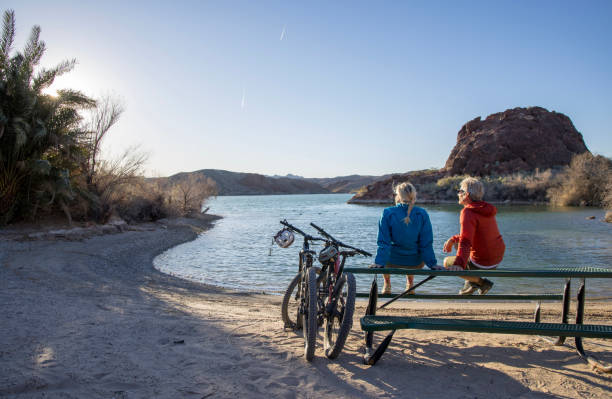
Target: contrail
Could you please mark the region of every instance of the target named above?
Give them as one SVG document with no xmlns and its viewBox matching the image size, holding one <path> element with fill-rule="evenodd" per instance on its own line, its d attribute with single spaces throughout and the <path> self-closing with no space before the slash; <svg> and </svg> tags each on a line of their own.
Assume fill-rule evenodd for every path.
<svg viewBox="0 0 612 399">
<path fill-rule="evenodd" d="M 284 25 L 280 36 L 280 41 L 282 41 L 284 39 L 286 31 L 286 25 Z"/>
<path fill-rule="evenodd" d="M 245 89 L 243 89 L 243 91 L 241 103 L 241 109 L 244 109 L 245 105 Z"/>
</svg>

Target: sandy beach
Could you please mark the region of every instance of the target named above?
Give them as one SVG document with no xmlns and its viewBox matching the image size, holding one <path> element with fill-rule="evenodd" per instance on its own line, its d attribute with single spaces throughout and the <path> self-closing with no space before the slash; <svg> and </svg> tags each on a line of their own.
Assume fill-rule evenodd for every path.
<svg viewBox="0 0 612 399">
<path fill-rule="evenodd" d="M 215 223 L 211 220 L 183 220 L 145 225 L 136 230 L 97 235 L 85 239 L 23 240 L 14 234 L 0 234 L 0 398 L 295 398 L 387 398 L 400 397 L 433 398 L 608 398 L 612 397 L 612 376 L 595 372 L 576 355 L 571 338 L 564 346 L 555 347 L 535 336 L 478 334 L 454 332 L 399 331 L 382 360 L 373 368 L 362 364 L 362 335 L 358 327 L 365 303 L 360 301 L 355 313 L 354 327 L 341 356 L 333 362 L 324 357 L 320 335 L 315 360 L 310 364 L 303 359 L 303 339 L 294 332 L 282 330 L 279 296 L 236 292 L 174 278 L 154 270 L 151 260 L 166 249 L 195 238 Z M 531 320 L 534 308 L 533 303 L 399 302 L 389 313 Z M 596 323 L 612 324 L 612 302 L 589 302 L 586 320 Z M 586 350 L 612 363 L 612 341 L 585 340 Z M 543 320 L 558 321 L 560 304 L 543 304 Z"/>
</svg>

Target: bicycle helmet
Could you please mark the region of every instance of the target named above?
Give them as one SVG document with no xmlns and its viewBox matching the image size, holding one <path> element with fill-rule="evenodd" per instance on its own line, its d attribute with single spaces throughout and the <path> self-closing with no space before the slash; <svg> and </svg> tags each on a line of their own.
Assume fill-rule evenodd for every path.
<svg viewBox="0 0 612 399">
<path fill-rule="evenodd" d="M 332 245 L 329 245 L 322 249 L 319 254 L 319 261 L 323 264 L 330 261 L 332 259 L 338 254 L 338 252 L 337 248 Z"/>
<path fill-rule="evenodd" d="M 286 248 L 290 246 L 294 241 L 294 236 L 293 232 L 288 229 L 282 229 L 274 236 L 274 240 L 278 246 L 282 248 Z"/>
</svg>

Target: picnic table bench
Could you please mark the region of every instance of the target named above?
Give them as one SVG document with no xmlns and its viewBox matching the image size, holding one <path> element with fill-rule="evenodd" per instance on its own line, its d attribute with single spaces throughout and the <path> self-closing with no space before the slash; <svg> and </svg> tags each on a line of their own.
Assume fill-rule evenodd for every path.
<svg viewBox="0 0 612 399">
<path fill-rule="evenodd" d="M 520 334 L 558 337 L 552 343 L 556 345 L 562 345 L 567 337 L 574 337 L 576 349 L 580 357 L 595 368 L 607 373 L 612 373 L 612 366 L 604 364 L 594 357 L 586 354 L 582 342 L 582 338 L 612 338 L 612 325 L 583 324 L 586 278 L 612 278 L 612 269 L 592 267 L 562 267 L 546 270 L 505 269 L 501 270 L 471 270 L 455 271 L 443 270 L 386 268 L 382 269 L 358 268 L 345 268 L 346 273 L 375 275 L 379 274 L 420 275 L 428 276 L 414 287 L 438 276 L 468 276 L 512 278 L 524 277 L 533 278 L 565 278 L 563 294 L 474 295 L 470 296 L 445 294 L 407 295 L 408 290 L 398 295 L 379 295 L 375 276 L 369 294 L 358 293 L 357 296 L 369 296 L 365 314 L 360 320 L 361 327 L 365 334 L 365 348 L 364 363 L 374 365 L 381 357 L 387 348 L 396 330 L 403 329 L 440 330 L 487 333 Z M 540 323 L 540 301 L 537 305 L 533 322 L 524 322 L 426 317 L 392 316 L 377 315 L 376 311 L 401 297 L 408 299 L 450 299 L 473 300 L 562 300 L 561 323 Z M 572 278 L 580 278 L 580 283 L 577 293 L 577 305 L 575 324 L 568 323 L 568 315 L 570 307 L 570 287 Z M 374 331 L 391 331 L 377 347 L 373 349 Z M 378 297 L 392 297 L 390 301 L 377 308 Z"/>
</svg>

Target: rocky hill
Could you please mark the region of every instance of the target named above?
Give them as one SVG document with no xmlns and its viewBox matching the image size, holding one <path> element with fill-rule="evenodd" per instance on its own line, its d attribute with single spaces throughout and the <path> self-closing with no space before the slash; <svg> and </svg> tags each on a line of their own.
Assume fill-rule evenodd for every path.
<svg viewBox="0 0 612 399">
<path fill-rule="evenodd" d="M 488 176 L 493 175 L 507 175 L 518 172 L 550 169 L 568 165 L 572 156 L 588 151 L 582 136 L 575 128 L 569 117 L 560 113 L 548 111 L 540 107 L 510 109 L 490 115 L 484 121 L 479 117 L 464 124 L 458 132 L 457 141 L 446 162 L 445 167 L 439 170 L 418 171 L 395 175 L 369 185 L 358 192 L 349 202 L 354 203 L 392 203 L 391 187 L 394 182 L 410 181 L 417 186 L 435 184 L 439 179 L 460 175 Z M 421 200 L 436 200 L 420 197 Z"/>
<path fill-rule="evenodd" d="M 299 179 L 284 177 L 270 177 L 258 174 L 250 173 L 233 172 L 224 170 L 210 169 L 204 169 L 198 171 L 181 173 L 168 177 L 170 181 L 183 179 L 190 175 L 195 174 L 204 178 L 209 178 L 215 182 L 217 189 L 219 195 L 252 195 L 275 194 L 312 194 L 327 193 L 331 192 L 320 185 L 303 179 Z"/>
<path fill-rule="evenodd" d="M 484 120 L 478 117 L 464 124 L 457 134 L 457 142 L 450 154 L 444 168 L 450 175 L 465 174 L 476 175 L 507 174 L 519 171 L 529 171 L 537 168 L 545 169 L 569 164 L 573 155 L 588 151 L 581 134 L 577 131 L 569 117 L 560 113 L 548 111 L 540 107 L 511 109 L 490 115 Z"/>
</svg>

